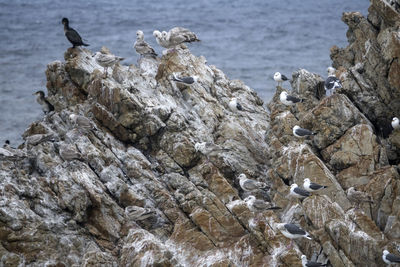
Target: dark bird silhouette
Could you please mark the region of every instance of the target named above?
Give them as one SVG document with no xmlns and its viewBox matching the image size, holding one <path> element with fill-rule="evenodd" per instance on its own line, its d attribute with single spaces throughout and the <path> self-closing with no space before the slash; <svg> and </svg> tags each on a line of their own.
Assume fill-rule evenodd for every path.
<svg viewBox="0 0 400 267">
<path fill-rule="evenodd" d="M 33 94 L 36 95 L 36 100 L 41 106 L 44 113 L 47 114 L 52 111 L 54 111 L 54 107 L 47 99 L 47 97 L 45 97 L 45 93 L 44 92 L 40 90 Z"/>
<path fill-rule="evenodd" d="M 88 46 L 90 45 L 83 42 L 81 37 L 78 32 L 73 29 L 74 28 L 69 27 L 69 21 L 67 18 L 63 18 L 62 21 L 63 26 L 64 24 L 64 31 L 66 38 L 70 41 L 74 48 L 77 46 Z"/>
</svg>

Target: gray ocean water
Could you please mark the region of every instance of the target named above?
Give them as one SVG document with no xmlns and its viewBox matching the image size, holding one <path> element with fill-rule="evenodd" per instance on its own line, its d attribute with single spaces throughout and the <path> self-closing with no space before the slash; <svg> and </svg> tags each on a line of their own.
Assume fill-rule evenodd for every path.
<svg viewBox="0 0 400 267">
<path fill-rule="evenodd" d="M 246 0 L 186 1 L 174 0 L 158 2 L 151 1 L 125 0 L 116 1 L 94 0 L 68 1 L 38 0 L 0 0 L 0 143 L 9 139 L 13 145 L 18 145 L 22 140 L 21 135 L 30 123 L 41 118 L 43 114 L 32 93 L 40 89 L 46 91 L 45 69 L 48 63 L 55 60 L 63 60 L 63 54 L 70 44 L 65 38 L 61 21 L 62 17 L 69 17 L 70 26 L 77 30 L 90 45 L 89 49 L 96 51 L 103 46 L 109 47 L 114 54 L 125 57 L 125 64 L 136 64 L 138 57 L 132 48 L 138 28 L 145 32 L 145 38 L 160 54 L 162 50 L 156 43 L 152 33 L 154 29 L 167 30 L 175 26 L 180 26 L 188 28 L 196 33 L 203 42 L 190 45 L 192 54 L 205 56 L 209 64 L 215 65 L 222 70 L 232 79 L 240 79 L 256 91 L 266 102 L 271 98 L 275 90 L 275 83 L 272 78 L 274 72 L 278 71 L 290 76 L 293 71 L 302 68 L 318 73 L 325 77 L 326 69 L 331 63 L 328 51 L 333 44 L 342 47 L 347 45 L 346 33 L 347 27 L 341 20 L 342 13 L 348 11 L 358 11 L 366 15 L 369 4 L 369 0 Z"/>
</svg>

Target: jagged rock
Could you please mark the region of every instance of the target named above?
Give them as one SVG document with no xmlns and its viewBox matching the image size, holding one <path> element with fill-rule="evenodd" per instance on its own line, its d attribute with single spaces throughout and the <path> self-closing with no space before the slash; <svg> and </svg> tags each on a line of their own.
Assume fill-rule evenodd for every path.
<svg viewBox="0 0 400 267">
<path fill-rule="evenodd" d="M 0 265 L 109 266 L 301 266 L 300 255 L 317 256 L 319 261 L 329 261 L 332 266 L 382 266 L 381 251 L 385 248 L 394 249 L 400 240 L 400 226 L 399 131 L 385 132 L 384 122 L 398 111 L 398 64 L 397 11 L 381 1 L 373 0 L 368 20 L 358 13 L 345 13 L 343 19 L 350 27 L 348 34 L 350 46 L 344 49 L 332 48 L 331 55 L 345 87 L 336 94 L 325 99 L 322 76 L 301 69 L 292 74 L 293 93 L 306 100 L 290 108 L 277 101 L 283 88 L 279 87 L 269 106 L 270 114 L 262 107 L 263 102 L 253 90 L 238 80 L 229 80 L 221 70 L 206 64 L 206 58 L 193 56 L 184 45 L 158 59 L 142 58 L 138 66 L 115 65 L 109 77 L 103 78 L 103 68 L 97 64 L 87 49 L 67 49 L 64 62 L 57 61 L 49 64 L 46 72 L 49 100 L 56 110 L 30 125 L 23 135 L 25 142 L 19 149 L 0 148 Z M 242 199 L 245 195 L 236 178 L 242 173 L 271 187 L 268 192 L 255 192 L 256 198 L 269 199 L 283 210 L 254 214 Z M 329 187 L 299 202 L 287 198 L 291 183 L 302 185 L 305 177 Z M 298 240 L 292 250 L 284 249 L 291 242 L 275 228 L 279 222 L 297 223 L 312 235 L 313 240 Z M 373 196 L 374 203 L 357 209 L 352 207 L 344 192 L 350 185 Z M 319 132 L 311 139 L 298 139 L 291 134 L 294 124 Z M 199 76 L 199 81 L 189 86 L 176 83 L 170 79 L 173 73 Z M 69 118 L 72 113 L 86 117 L 94 127 L 83 131 L 75 127 Z M 235 96 L 247 111 L 232 112 L 227 104 Z M 59 150 L 65 145 L 73 148 L 77 156 L 69 157 Z M 197 150 L 195 145 L 203 142 L 215 149 L 210 151 Z"/>
</svg>

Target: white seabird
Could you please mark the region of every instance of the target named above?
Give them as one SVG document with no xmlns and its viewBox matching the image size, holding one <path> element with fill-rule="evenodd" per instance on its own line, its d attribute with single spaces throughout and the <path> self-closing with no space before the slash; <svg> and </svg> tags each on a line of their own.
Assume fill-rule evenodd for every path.
<svg viewBox="0 0 400 267">
<path fill-rule="evenodd" d="M 274 79 L 278 84 L 278 86 L 281 86 L 284 81 L 288 81 L 289 79 L 284 75 L 279 72 L 276 72 L 274 75 Z"/>
<path fill-rule="evenodd" d="M 231 99 L 228 105 L 231 111 L 234 112 L 240 111 L 244 111 L 244 110 L 242 106 L 237 100 L 237 98 L 231 98 Z"/>
<path fill-rule="evenodd" d="M 78 160 L 82 160 L 82 156 L 80 152 L 79 153 L 74 145 L 65 144 L 61 144 L 59 147 L 59 154 L 64 161 L 71 161 L 75 159 Z"/>
<path fill-rule="evenodd" d="M 178 82 L 183 83 L 189 85 L 190 85 L 197 82 L 199 77 L 195 75 L 194 76 L 180 77 L 176 76 L 175 72 L 174 74 L 173 72 L 173 76 L 172 80 Z"/>
<path fill-rule="evenodd" d="M 322 189 L 327 188 L 327 186 L 321 185 L 311 182 L 309 178 L 305 178 L 304 181 L 303 186 L 306 191 L 310 192 L 314 192 Z"/>
<path fill-rule="evenodd" d="M 256 180 L 248 179 L 246 175 L 243 173 L 238 176 L 240 186 L 244 191 L 251 192 L 258 190 L 267 190 L 269 187 L 266 183 L 257 181 Z"/>
<path fill-rule="evenodd" d="M 244 199 L 248 208 L 252 211 L 256 213 L 257 212 L 261 212 L 267 210 L 274 210 L 283 209 L 280 207 L 275 206 L 268 202 L 258 199 L 256 199 L 256 197 L 252 195 L 250 195 Z"/>
<path fill-rule="evenodd" d="M 131 220 L 137 221 L 141 221 L 149 218 L 150 217 L 155 217 L 157 214 L 155 210 L 149 208 L 145 208 L 137 206 L 129 206 L 125 208 L 125 215 Z"/>
<path fill-rule="evenodd" d="M 88 131 L 93 129 L 94 127 L 89 119 L 83 116 L 74 114 L 70 114 L 69 117 L 71 121 L 74 125 L 80 129 L 85 130 L 83 131 Z"/>
<path fill-rule="evenodd" d="M 34 93 L 35 96 L 36 94 L 36 100 L 41 106 L 44 113 L 44 114 L 48 114 L 49 112 L 54 111 L 54 107 L 47 99 L 47 97 L 45 97 L 45 93 L 42 91 L 40 90 Z"/>
<path fill-rule="evenodd" d="M 182 27 L 173 27 L 168 33 L 164 31 L 161 33 L 160 31 L 156 30 L 152 33 L 156 38 L 158 44 L 163 47 L 166 48 L 174 48 L 179 45 L 185 42 L 189 43 L 194 42 L 200 41 L 194 33 L 187 29 Z"/>
<path fill-rule="evenodd" d="M 302 262 L 302 266 L 305 267 L 316 267 L 327 266 L 327 264 L 323 264 L 318 262 L 310 261 L 308 261 L 306 255 L 302 255 L 301 258 Z"/>
<path fill-rule="evenodd" d="M 299 98 L 286 94 L 288 93 L 284 91 L 282 91 L 280 95 L 280 100 L 283 104 L 288 106 L 293 105 L 299 102 L 303 102 L 303 99 L 299 99 Z"/>
<path fill-rule="evenodd" d="M 100 52 L 96 52 L 93 56 L 98 64 L 104 68 L 105 74 L 105 79 L 107 76 L 107 68 L 110 67 L 114 66 L 117 63 L 125 59 L 121 57 L 120 57 L 110 54 L 105 53 L 101 51 Z"/>
<path fill-rule="evenodd" d="M 356 207 L 357 209 L 362 202 L 373 203 L 372 197 L 367 194 L 367 193 L 359 191 L 356 191 L 354 187 L 350 187 L 347 191 L 347 197 L 351 202 L 356 203 Z"/>
<path fill-rule="evenodd" d="M 142 31 L 140 30 L 139 29 L 136 33 L 136 41 L 134 44 L 134 48 L 139 55 L 142 56 L 148 56 L 157 57 L 157 55 L 152 47 L 145 41 L 144 40 L 144 35 Z"/>
<path fill-rule="evenodd" d="M 299 138 L 315 135 L 318 133 L 314 132 L 313 132 L 307 129 L 299 127 L 300 126 L 296 125 L 293 128 L 293 135 Z"/>
<path fill-rule="evenodd" d="M 308 238 L 306 239 L 312 240 L 311 236 L 304 230 L 298 226 L 294 224 L 288 223 L 279 223 L 276 225 L 278 230 L 280 230 L 283 235 L 288 238 L 291 239 L 291 243 L 290 243 L 289 247 L 291 247 L 293 242 L 293 239 L 304 238 Z"/>
<path fill-rule="evenodd" d="M 392 120 L 391 124 L 394 130 L 395 129 L 400 129 L 400 120 L 396 117 L 395 116 Z"/>
<path fill-rule="evenodd" d="M 299 187 L 298 186 L 298 185 L 294 183 L 290 187 L 290 195 L 296 198 L 305 198 L 310 196 L 310 192 L 307 191 Z"/>
<path fill-rule="evenodd" d="M 340 80 L 335 76 L 335 72 L 336 70 L 332 67 L 328 67 L 327 70 L 328 74 L 328 78 L 326 80 L 324 84 L 324 87 L 326 92 L 326 96 L 330 96 L 330 95 L 334 94 L 335 90 L 339 88 L 342 88 L 342 84 Z"/>
<path fill-rule="evenodd" d="M 390 265 L 398 263 L 400 263 L 400 257 L 396 255 L 389 253 L 389 251 L 388 250 L 384 250 L 383 253 L 382 258 L 384 262 Z"/>
</svg>

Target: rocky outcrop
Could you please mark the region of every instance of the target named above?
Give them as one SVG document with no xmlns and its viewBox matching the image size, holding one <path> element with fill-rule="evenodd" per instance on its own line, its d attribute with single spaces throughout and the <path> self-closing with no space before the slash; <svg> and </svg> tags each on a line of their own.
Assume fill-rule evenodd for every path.
<svg viewBox="0 0 400 267">
<path fill-rule="evenodd" d="M 395 35 L 395 13 L 385 12 L 389 7 L 379 1 L 372 1 L 368 20 L 356 13 L 345 14 L 344 19 L 349 25 L 349 48 L 331 50 L 334 64 L 342 72 L 343 90 L 326 99 L 321 90 L 322 78 L 303 69 L 293 73 L 292 92 L 307 100 L 291 108 L 279 103 L 279 94 L 284 89 L 279 86 L 267 112 L 256 93 L 240 81 L 228 79 L 220 69 L 206 64 L 205 58 L 193 56 L 185 46 L 158 59 L 141 58 L 138 67 L 117 65 L 107 78 L 103 78 L 102 69 L 85 49 L 69 49 L 65 54 L 65 62 L 58 61 L 50 63 L 46 72 L 49 100 L 57 110 L 30 125 L 23 135 L 25 142 L 19 149 L 0 148 L 0 263 L 7 266 L 301 266 L 300 255 L 337 266 L 383 266 L 382 251 L 385 247 L 393 252 L 400 242 L 400 202 L 399 147 L 400 131 L 385 132 L 388 138 L 382 139 L 383 122 L 395 114 L 400 94 L 392 78 L 372 69 L 382 66 L 389 72 L 396 65 L 389 59 L 399 48 L 396 39 L 382 40 L 383 36 Z M 249 194 L 240 189 L 237 177 L 242 172 L 249 178 L 267 183 L 271 187 L 267 196 L 264 191 L 256 192 L 257 198 L 270 199 L 283 210 L 254 214 L 242 199 Z M 304 177 L 329 187 L 299 202 L 287 197 L 290 183 L 302 185 Z M 276 229 L 276 222 L 296 223 L 309 232 L 314 240 L 298 240 L 292 249 L 286 248 L 290 241 Z M 352 186 L 371 195 L 374 202 L 363 204 L 356 210 L 344 192 Z M 173 82 L 170 77 L 173 72 L 199 76 L 199 82 L 189 86 Z M 317 132 L 312 139 L 296 139 L 291 132 L 295 124 Z M 82 127 L 70 119 L 71 113 L 87 117 L 93 127 Z M 367 36 L 374 48 L 361 55 L 357 45 Z M 227 106 L 232 97 L 236 97 L 245 110 L 234 112 Z"/>
</svg>

